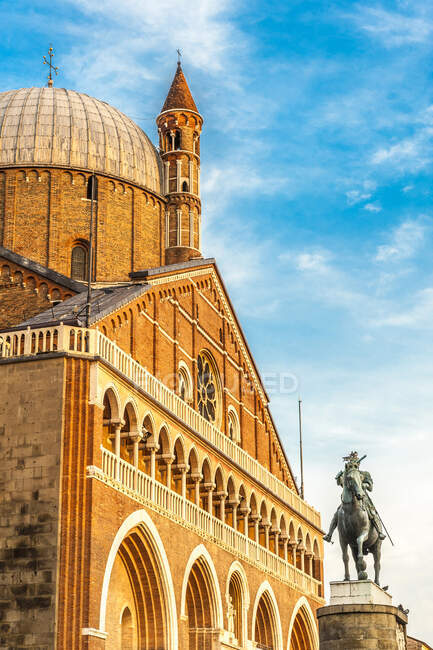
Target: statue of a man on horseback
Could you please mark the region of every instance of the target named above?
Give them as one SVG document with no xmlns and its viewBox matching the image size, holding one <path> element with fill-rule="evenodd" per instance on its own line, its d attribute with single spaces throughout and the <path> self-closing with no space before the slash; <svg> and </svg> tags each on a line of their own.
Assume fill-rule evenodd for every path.
<svg viewBox="0 0 433 650">
<path fill-rule="evenodd" d="M 341 503 L 333 517 L 328 534 L 323 537 L 325 541 L 331 542 L 334 531 L 337 525 L 342 549 L 345 572 L 344 580 L 350 580 L 347 547 L 350 546 L 357 570 L 359 580 L 367 579 L 365 556 L 370 551 L 374 557 L 375 577 L 375 582 L 379 584 L 381 545 L 385 537 L 382 531 L 382 522 L 368 493 L 373 490 L 373 481 L 369 472 L 360 470 L 360 463 L 365 457 L 360 458 L 355 450 L 349 456 L 344 457 L 345 467 L 336 477 L 337 484 L 343 488 Z"/>
</svg>

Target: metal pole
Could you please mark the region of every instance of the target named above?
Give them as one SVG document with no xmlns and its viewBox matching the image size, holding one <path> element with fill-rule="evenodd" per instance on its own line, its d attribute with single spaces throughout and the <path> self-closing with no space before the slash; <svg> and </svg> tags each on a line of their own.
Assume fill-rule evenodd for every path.
<svg viewBox="0 0 433 650">
<path fill-rule="evenodd" d="M 91 177 L 90 176 L 92 182 L 91 195 L 90 227 L 89 240 L 88 272 L 88 285 L 87 292 L 86 315 L 86 327 L 89 327 L 91 308 L 91 288 L 93 265 L 93 221 L 94 205 L 95 183 L 95 176 L 94 171 Z"/>
<path fill-rule="evenodd" d="M 302 401 L 299 397 L 298 402 L 298 406 L 299 428 L 299 435 L 300 457 L 301 483 L 300 494 L 301 498 L 304 499 L 304 481 L 303 458 L 303 451 L 302 428 L 302 422 L 301 407 Z"/>
</svg>

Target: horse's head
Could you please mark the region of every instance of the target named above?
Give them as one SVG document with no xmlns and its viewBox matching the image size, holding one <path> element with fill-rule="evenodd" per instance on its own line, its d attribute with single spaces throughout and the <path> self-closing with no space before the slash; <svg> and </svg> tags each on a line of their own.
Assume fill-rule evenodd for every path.
<svg viewBox="0 0 433 650">
<path fill-rule="evenodd" d="M 359 467 L 356 463 L 347 463 L 346 468 L 344 474 L 344 492 L 349 492 L 348 496 L 343 494 L 343 501 L 347 502 L 353 498 L 357 499 L 359 501 L 363 500 L 364 495 L 364 491 L 362 485 L 362 479 Z M 346 498 L 350 495 L 350 499 Z"/>
</svg>

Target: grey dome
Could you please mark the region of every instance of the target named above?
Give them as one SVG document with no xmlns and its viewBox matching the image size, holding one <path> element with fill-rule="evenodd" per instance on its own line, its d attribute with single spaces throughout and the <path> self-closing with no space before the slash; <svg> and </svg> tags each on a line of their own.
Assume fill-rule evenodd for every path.
<svg viewBox="0 0 433 650">
<path fill-rule="evenodd" d="M 0 167 L 37 165 L 84 169 L 118 177 L 147 188 L 162 195 L 162 170 L 159 154 L 145 133 L 128 117 L 106 103 L 81 93 L 65 89 L 44 87 L 14 90 L 0 93 Z"/>
</svg>

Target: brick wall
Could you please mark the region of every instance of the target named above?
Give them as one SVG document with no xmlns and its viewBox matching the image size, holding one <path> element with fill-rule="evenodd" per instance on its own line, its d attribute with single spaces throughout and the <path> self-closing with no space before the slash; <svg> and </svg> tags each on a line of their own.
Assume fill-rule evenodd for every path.
<svg viewBox="0 0 433 650">
<path fill-rule="evenodd" d="M 87 174 L 56 169 L 8 169 L 0 172 L 0 244 L 9 249 L 44 265 L 67 276 L 71 274 L 71 252 L 73 244 L 79 240 L 89 241 L 90 202 L 87 198 Z M 98 201 L 94 205 L 95 279 L 102 281 L 129 280 L 128 272 L 159 266 L 164 263 L 164 236 L 165 200 L 149 192 L 131 185 L 118 182 L 98 175 Z"/>
</svg>

